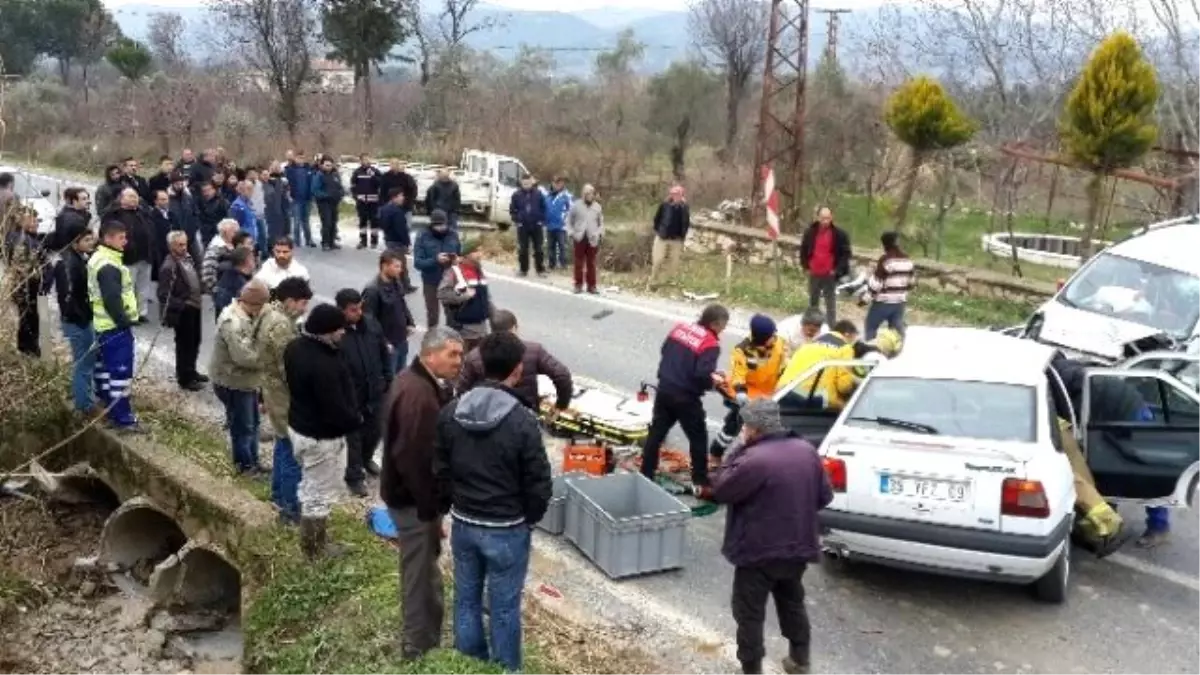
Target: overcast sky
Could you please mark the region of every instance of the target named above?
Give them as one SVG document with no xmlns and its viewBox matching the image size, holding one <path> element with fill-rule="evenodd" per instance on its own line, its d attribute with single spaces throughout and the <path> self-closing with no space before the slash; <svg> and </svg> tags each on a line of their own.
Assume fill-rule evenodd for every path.
<svg viewBox="0 0 1200 675">
<path fill-rule="evenodd" d="M 569 5 L 572 10 L 596 9 L 606 7 L 635 8 L 649 8 L 666 10 L 683 9 L 687 6 L 687 0 L 589 0 L 576 0 Z M 486 0 L 487 3 L 516 9 L 539 10 L 562 10 L 564 6 L 561 0 Z M 193 0 L 105 0 L 105 4 L 113 9 L 132 4 L 170 7 L 186 7 L 203 5 L 203 1 Z M 813 7 L 843 7 L 851 9 L 874 7 L 884 4 L 884 0 L 813 0 Z"/>
</svg>

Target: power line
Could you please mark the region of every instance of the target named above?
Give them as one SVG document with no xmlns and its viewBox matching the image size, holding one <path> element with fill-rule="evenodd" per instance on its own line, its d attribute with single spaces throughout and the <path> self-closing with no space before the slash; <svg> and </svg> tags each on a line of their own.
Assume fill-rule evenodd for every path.
<svg viewBox="0 0 1200 675">
<path fill-rule="evenodd" d="M 850 13 L 854 10 L 818 10 L 816 11 L 825 14 L 829 17 L 829 25 L 826 31 L 826 54 L 834 61 L 838 60 L 838 24 L 840 23 L 841 15 Z"/>
</svg>

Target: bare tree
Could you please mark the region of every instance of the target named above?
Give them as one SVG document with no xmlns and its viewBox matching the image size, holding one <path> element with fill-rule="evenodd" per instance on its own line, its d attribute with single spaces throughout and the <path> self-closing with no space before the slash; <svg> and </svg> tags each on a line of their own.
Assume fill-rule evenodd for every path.
<svg viewBox="0 0 1200 675">
<path fill-rule="evenodd" d="M 293 143 L 297 142 L 297 134 L 301 117 L 300 97 L 313 78 L 312 57 L 318 32 L 318 0 L 210 0 L 209 9 L 223 18 L 230 39 L 242 49 L 247 63 L 253 71 L 251 77 L 264 78 L 276 97 L 277 118 L 284 124 Z"/>
<path fill-rule="evenodd" d="M 496 24 L 492 17 L 477 18 L 470 16 L 480 4 L 480 0 L 439 0 L 437 10 L 426 15 L 422 6 L 418 2 L 413 13 L 411 31 L 417 42 L 418 54 L 416 58 L 420 72 L 420 81 L 423 86 L 429 83 L 437 62 L 455 64 L 461 70 L 462 54 L 466 38 L 472 34 L 493 28 Z M 447 53 L 453 58 L 446 58 Z"/>
<path fill-rule="evenodd" d="M 164 71 L 175 73 L 181 71 L 186 67 L 188 60 L 183 42 L 183 38 L 185 30 L 184 21 L 180 14 L 173 12 L 159 12 L 151 15 L 147 31 L 147 41 L 152 52 L 159 61 Z"/>
<path fill-rule="evenodd" d="M 740 126 L 740 107 L 748 99 L 750 82 L 760 70 L 765 54 L 770 4 L 756 0 L 696 0 L 689 9 L 689 25 L 695 45 L 707 64 L 720 70 L 725 80 L 726 98 L 726 125 L 722 156 L 725 160 L 731 157 Z"/>
</svg>

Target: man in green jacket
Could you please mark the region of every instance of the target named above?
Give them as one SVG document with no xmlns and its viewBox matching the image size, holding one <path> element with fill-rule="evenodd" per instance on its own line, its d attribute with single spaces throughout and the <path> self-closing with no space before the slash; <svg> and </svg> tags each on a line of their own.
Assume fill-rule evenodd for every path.
<svg viewBox="0 0 1200 675">
<path fill-rule="evenodd" d="M 258 456 L 258 436 L 260 421 L 258 402 L 258 390 L 262 384 L 263 363 L 261 357 L 262 342 L 260 317 L 271 296 L 267 287 L 262 281 L 252 280 L 243 288 L 238 300 L 224 309 L 218 319 L 216 339 L 213 348 L 209 370 L 216 394 L 225 406 L 227 423 L 230 434 L 233 460 L 237 470 L 244 474 L 259 474 L 263 472 Z"/>
<path fill-rule="evenodd" d="M 284 363 L 284 353 L 288 344 L 299 335 L 298 319 L 303 315 L 313 294 L 307 280 L 297 277 L 289 277 L 282 280 L 275 289 L 275 300 L 264 309 L 260 321 L 259 335 L 261 340 L 260 359 L 262 366 L 262 394 L 275 439 L 272 469 L 272 502 L 280 509 L 280 518 L 287 523 L 299 522 L 300 514 L 298 487 L 301 477 L 301 469 L 295 458 L 288 430 L 288 413 L 290 399 L 287 387 Z"/>
</svg>

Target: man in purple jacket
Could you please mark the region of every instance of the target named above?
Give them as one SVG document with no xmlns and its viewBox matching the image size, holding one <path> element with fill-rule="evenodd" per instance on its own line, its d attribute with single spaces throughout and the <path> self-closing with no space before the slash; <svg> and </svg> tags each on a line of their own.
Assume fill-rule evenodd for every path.
<svg viewBox="0 0 1200 675">
<path fill-rule="evenodd" d="M 764 627 L 767 598 L 773 596 L 782 634 L 789 643 L 789 655 L 781 662 L 786 673 L 809 673 L 811 629 L 805 606 L 802 578 L 808 564 L 817 560 L 820 554 L 818 512 L 833 500 L 832 490 L 814 446 L 782 428 L 778 404 L 770 399 L 751 400 L 741 410 L 743 434 L 711 480 L 713 500 L 728 506 L 722 554 L 735 566 L 731 608 L 737 627 L 737 655 L 744 673 L 763 673 Z"/>
</svg>

